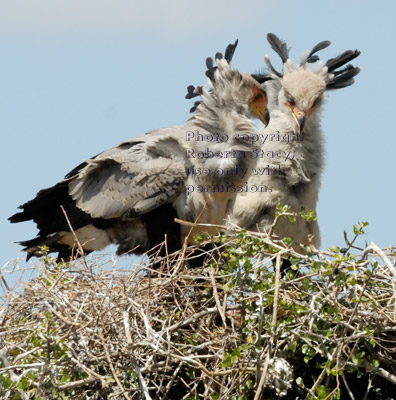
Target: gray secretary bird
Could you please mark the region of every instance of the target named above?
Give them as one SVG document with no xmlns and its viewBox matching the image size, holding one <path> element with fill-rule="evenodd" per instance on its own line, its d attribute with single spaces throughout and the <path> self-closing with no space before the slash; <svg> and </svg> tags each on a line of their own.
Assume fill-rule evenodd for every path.
<svg viewBox="0 0 396 400">
<path fill-rule="evenodd" d="M 271 122 L 260 130 L 261 146 L 257 158 L 256 173 L 251 174 L 248 183 L 250 187 L 264 185 L 269 189 L 264 193 L 255 193 L 249 192 L 238 194 L 231 219 L 232 223 L 250 230 L 268 231 L 274 222 L 277 205 L 290 205 L 292 212 L 298 212 L 301 206 L 316 211 L 323 162 L 323 140 L 320 119 L 320 113 L 327 90 L 343 88 L 354 83 L 353 77 L 359 73 L 359 68 L 348 65 L 342 67 L 360 54 L 358 50 L 349 50 L 323 64 L 315 53 L 329 46 L 329 41 L 321 42 L 310 51 L 304 54 L 299 65 L 295 65 L 289 58 L 286 43 L 281 41 L 273 34 L 267 34 L 268 41 L 284 62 L 282 73 L 275 70 L 267 55 L 265 60 L 273 79 L 264 84 L 268 97 L 268 105 L 271 115 Z M 296 243 L 319 246 L 320 242 L 319 226 L 316 220 L 307 221 L 299 217 L 295 223 L 291 223 L 284 219 L 279 219 L 273 232 L 281 237 L 292 237 Z M 309 68 L 310 63 L 315 63 L 314 68 Z"/>
<path fill-rule="evenodd" d="M 84 162 L 71 171 L 64 179 L 52 187 L 40 191 L 35 198 L 19 207 L 23 210 L 9 218 L 12 223 L 33 220 L 39 230 L 37 238 L 21 242 L 28 257 L 41 255 L 40 246 L 46 245 L 50 252 L 58 252 L 58 258 L 66 260 L 79 255 L 76 237 L 85 254 L 100 249 L 112 243 L 118 245 L 117 255 L 129 252 L 140 254 L 147 251 L 167 239 L 167 253 L 180 249 L 186 237 L 190 243 L 198 228 L 192 231 L 174 222 L 175 217 L 186 221 L 216 224 L 223 224 L 236 196 L 235 188 L 255 161 L 250 157 L 217 158 L 208 156 L 208 141 L 198 139 L 200 134 L 206 138 L 219 134 L 220 140 L 210 144 L 210 151 L 249 154 L 255 148 L 248 137 L 258 132 L 250 118 L 259 118 L 264 124 L 268 124 L 267 97 L 261 83 L 249 75 L 231 69 L 230 64 L 237 42 L 227 47 L 224 58 L 220 52 L 216 54 L 216 67 L 211 58 L 207 59 L 209 88 L 202 88 L 201 101 L 188 124 L 152 131 L 147 134 L 124 142 Z M 226 182 L 230 190 L 214 191 L 210 189 Z M 218 171 L 229 171 L 225 177 Z"/>
</svg>

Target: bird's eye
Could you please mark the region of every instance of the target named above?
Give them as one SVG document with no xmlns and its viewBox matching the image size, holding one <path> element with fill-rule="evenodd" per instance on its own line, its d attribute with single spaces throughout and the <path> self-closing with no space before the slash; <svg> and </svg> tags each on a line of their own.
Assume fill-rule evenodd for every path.
<svg viewBox="0 0 396 400">
<path fill-rule="evenodd" d="M 295 102 L 293 97 L 289 94 L 288 95 L 287 93 L 286 98 L 288 105 L 293 106 L 295 105 Z"/>
<path fill-rule="evenodd" d="M 313 106 L 314 107 L 319 107 L 321 103 L 321 98 L 318 98 L 314 101 Z"/>
<path fill-rule="evenodd" d="M 261 100 L 263 98 L 263 94 L 261 93 L 257 93 L 253 98 L 253 102 Z"/>
</svg>

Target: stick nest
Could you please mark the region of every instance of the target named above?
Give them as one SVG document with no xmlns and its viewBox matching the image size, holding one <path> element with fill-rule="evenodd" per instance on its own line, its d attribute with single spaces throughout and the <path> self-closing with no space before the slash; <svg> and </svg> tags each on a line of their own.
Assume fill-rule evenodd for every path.
<svg viewBox="0 0 396 400">
<path fill-rule="evenodd" d="M 359 251 L 350 244 L 346 250 L 321 251 L 306 247 L 297 252 L 288 241 L 275 239 L 263 234 L 240 231 L 233 235 L 217 237 L 214 249 L 206 252 L 206 263 L 200 268 L 188 268 L 189 249 L 183 249 L 177 253 L 123 269 L 101 257 L 81 259 L 62 264 L 46 255 L 35 268 L 35 275 L 10 289 L 8 283 L 11 271 L 15 275 L 16 266 L 5 265 L 1 278 L 5 290 L 0 316 L 0 399 L 239 399 L 377 399 L 394 398 L 396 379 L 396 278 L 394 249 L 382 250 L 372 243 Z"/>
</svg>

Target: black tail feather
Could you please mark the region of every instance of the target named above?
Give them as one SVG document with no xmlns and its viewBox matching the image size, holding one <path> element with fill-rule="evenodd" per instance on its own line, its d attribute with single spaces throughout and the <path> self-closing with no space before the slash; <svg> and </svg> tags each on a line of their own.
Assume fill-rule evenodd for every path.
<svg viewBox="0 0 396 400">
<path fill-rule="evenodd" d="M 93 218 L 88 214 L 77 207 L 74 201 L 70 196 L 68 192 L 68 182 L 63 181 L 50 188 L 41 190 L 34 199 L 18 207 L 24 211 L 15 214 L 8 219 L 12 223 L 22 222 L 32 220 L 36 223 L 39 230 L 39 235 L 44 236 L 60 231 L 69 231 L 70 227 L 61 208 L 63 206 L 73 228 L 77 229 L 93 222 Z"/>
<path fill-rule="evenodd" d="M 46 254 L 43 248 L 47 248 L 49 253 L 58 253 L 57 261 L 58 260 L 68 261 L 82 255 L 77 253 L 79 250 L 75 249 L 63 244 L 57 243 L 58 235 L 53 235 L 47 237 L 39 236 L 33 239 L 24 241 L 18 242 L 21 246 L 24 246 L 23 251 L 27 252 L 26 261 L 28 261 L 33 257 L 40 257 Z M 85 250 L 84 255 L 91 253 Z"/>
</svg>

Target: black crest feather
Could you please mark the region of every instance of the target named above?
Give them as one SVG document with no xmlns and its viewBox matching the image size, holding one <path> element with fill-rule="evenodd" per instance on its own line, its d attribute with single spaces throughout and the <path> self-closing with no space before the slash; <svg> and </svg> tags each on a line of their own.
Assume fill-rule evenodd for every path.
<svg viewBox="0 0 396 400">
<path fill-rule="evenodd" d="M 224 59 L 229 63 L 231 63 L 233 56 L 235 52 L 235 50 L 238 44 L 238 39 L 237 39 L 234 44 L 229 44 L 226 49 Z"/>
<path fill-rule="evenodd" d="M 267 39 L 272 48 L 281 58 L 284 64 L 287 61 L 288 57 L 288 52 L 287 45 L 285 41 L 281 41 L 276 35 L 272 33 L 268 33 L 267 35 Z"/>
<path fill-rule="evenodd" d="M 313 63 L 319 61 L 319 58 L 315 53 L 328 47 L 332 43 L 329 41 L 322 41 L 315 45 L 311 51 L 308 55 L 306 61 L 308 63 Z"/>
<path fill-rule="evenodd" d="M 214 78 L 215 72 L 217 68 L 214 64 L 214 62 L 213 58 L 209 57 L 206 60 L 206 64 L 207 70 L 205 73 L 208 78 L 212 81 L 214 81 Z M 225 52 L 224 59 L 230 64 L 236 49 L 238 43 L 238 39 L 237 39 L 234 44 L 229 44 L 226 49 Z M 221 52 L 217 52 L 215 56 L 215 60 L 222 59 L 223 59 L 223 55 Z"/>
<path fill-rule="evenodd" d="M 189 109 L 190 113 L 194 113 L 197 109 L 198 107 L 201 103 L 200 101 L 196 101 L 194 104 L 194 106 Z"/>
<path fill-rule="evenodd" d="M 224 58 L 222 52 L 217 52 L 215 56 L 215 60 L 224 59 L 230 64 L 232 60 L 236 48 L 238 44 L 238 38 L 234 44 L 229 44 L 226 48 Z M 215 66 L 214 61 L 212 57 L 208 57 L 206 60 L 206 65 L 207 69 L 205 73 L 208 78 L 213 82 L 215 81 L 215 71 L 217 70 L 217 66 Z M 185 97 L 186 99 L 190 99 L 202 95 L 203 91 L 203 87 L 191 85 L 187 87 L 187 93 Z M 258 75 L 258 79 L 254 78 L 260 83 L 264 82 L 267 80 L 272 78 L 267 77 L 263 74 L 260 75 Z M 195 112 L 200 103 L 199 101 L 196 101 L 193 106 L 190 110 L 191 113 Z"/>
<path fill-rule="evenodd" d="M 329 72 L 331 72 L 340 67 L 344 65 L 360 55 L 360 51 L 356 50 L 348 50 L 336 57 L 328 60 L 326 64 L 327 67 Z"/>
<path fill-rule="evenodd" d="M 189 85 L 187 88 L 187 93 L 185 97 L 186 99 L 190 99 L 195 97 L 199 95 L 198 94 L 194 93 L 195 87 L 193 85 Z"/>
<path fill-rule="evenodd" d="M 185 97 L 187 99 L 189 99 L 202 95 L 203 91 L 203 87 L 202 86 L 198 86 L 196 87 L 192 85 L 189 85 L 187 88 L 187 92 L 188 92 Z"/>
<path fill-rule="evenodd" d="M 360 72 L 360 68 L 358 67 L 354 67 L 351 65 L 347 65 L 345 68 L 339 71 L 335 71 L 334 74 L 335 76 L 326 86 L 327 89 L 338 89 L 346 87 L 351 85 L 355 82 L 353 78 Z"/>
<path fill-rule="evenodd" d="M 357 69 L 357 68 L 350 64 L 347 65 L 347 66 L 342 69 L 335 71 L 331 72 L 336 76 L 343 74 L 349 73 L 347 72 L 350 71 Z"/>
<path fill-rule="evenodd" d="M 214 66 L 214 62 L 212 58 L 210 57 L 209 56 L 206 60 L 206 64 L 207 70 L 205 73 L 208 78 L 212 81 L 214 81 L 214 75 L 217 68 L 217 67 Z"/>
</svg>

